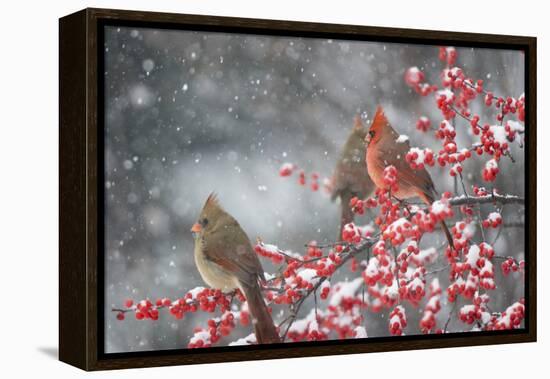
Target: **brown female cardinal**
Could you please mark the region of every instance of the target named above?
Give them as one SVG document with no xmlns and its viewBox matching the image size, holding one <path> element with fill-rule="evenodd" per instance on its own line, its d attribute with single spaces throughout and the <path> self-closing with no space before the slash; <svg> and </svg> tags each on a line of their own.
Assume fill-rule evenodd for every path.
<svg viewBox="0 0 550 379">
<path fill-rule="evenodd" d="M 398 142 L 399 135 L 391 126 L 381 107 L 378 107 L 367 136 L 365 140 L 367 144 L 367 151 L 366 155 L 367 169 L 369 175 L 377 187 L 384 188 L 383 173 L 386 167 L 392 165 L 397 169 L 397 181 L 398 191 L 392 195 L 402 200 L 414 197 L 418 197 L 428 205 L 432 204 L 437 195 L 434 185 L 429 173 L 424 169 L 412 169 L 405 159 L 406 155 L 410 148 L 408 140 L 401 139 Z M 444 221 L 441 221 L 441 225 L 444 231 L 450 247 L 454 249 L 453 239 Z"/>
<path fill-rule="evenodd" d="M 332 180 L 332 185 L 331 198 L 333 200 L 339 197 L 341 201 L 341 213 L 340 236 L 345 225 L 353 221 L 354 215 L 349 205 L 351 198 L 356 197 L 363 199 L 371 195 L 375 187 L 365 169 L 366 162 L 365 161 L 366 152 L 364 140 L 367 134 L 367 130 L 363 125 L 360 117 L 356 116 L 354 120 L 354 126 L 345 144 L 337 164 Z"/>
<path fill-rule="evenodd" d="M 259 281 L 265 281 L 264 274 L 261 264 L 253 249 L 249 239 L 237 221 L 221 207 L 215 195 L 211 194 L 207 199 L 198 220 L 191 229 L 194 235 L 195 243 L 194 255 L 197 268 L 204 281 L 211 287 L 225 291 L 229 291 L 239 288 L 245 296 L 253 322 L 257 343 L 273 343 L 281 341 L 263 298 Z"/>
</svg>

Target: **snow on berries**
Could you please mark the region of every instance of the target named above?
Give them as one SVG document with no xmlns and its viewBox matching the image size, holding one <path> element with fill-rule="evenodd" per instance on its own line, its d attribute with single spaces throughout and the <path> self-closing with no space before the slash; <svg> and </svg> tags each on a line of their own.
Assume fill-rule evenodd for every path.
<svg viewBox="0 0 550 379">
<path fill-rule="evenodd" d="M 454 103 L 455 99 L 455 94 L 451 90 L 447 89 L 443 89 L 436 92 L 436 102 L 438 109 L 440 109 L 445 120 L 449 120 L 455 117 L 456 113 L 453 108 Z"/>
<path fill-rule="evenodd" d="M 486 294 L 480 295 L 477 291 L 473 297 L 473 303 L 462 306 L 459 311 L 459 318 L 462 322 L 472 325 L 475 321 L 483 325 L 484 325 L 490 322 L 491 316 L 489 312 L 487 312 L 487 305 L 485 305 L 489 302 L 489 298 Z"/>
<path fill-rule="evenodd" d="M 290 163 L 287 162 L 282 164 L 279 170 L 279 175 L 282 177 L 287 177 L 292 175 L 295 169 L 296 168 L 294 164 Z"/>
<path fill-rule="evenodd" d="M 431 127 L 431 122 L 429 118 L 425 116 L 420 116 L 416 123 L 416 129 L 423 132 L 427 132 Z"/>
<path fill-rule="evenodd" d="M 341 237 L 343 241 L 351 243 L 356 244 L 360 243 L 363 239 L 371 236 L 374 231 L 373 227 L 370 224 L 362 226 L 358 226 L 353 223 L 349 223 L 343 226 Z"/>
<path fill-rule="evenodd" d="M 436 317 L 438 313 L 441 309 L 441 297 L 442 291 L 439 280 L 436 278 L 432 280 L 429 289 L 429 298 L 424 308 L 423 314 L 419 324 L 420 330 L 425 334 L 435 330 L 436 324 Z"/>
<path fill-rule="evenodd" d="M 284 254 L 277 246 L 269 244 L 265 244 L 262 240 L 258 240 L 256 245 L 254 247 L 255 252 L 259 255 L 266 258 L 270 259 L 273 263 L 273 264 L 277 265 L 281 264 L 284 260 Z"/>
<path fill-rule="evenodd" d="M 374 246 L 372 250 L 374 256 L 370 258 L 365 269 L 362 274 L 365 282 L 368 286 L 373 286 L 378 282 L 387 286 L 391 286 L 394 279 L 394 272 L 395 263 L 393 257 L 386 249 L 384 241 L 379 241 Z"/>
<path fill-rule="evenodd" d="M 450 46 L 446 47 L 443 46 L 439 48 L 439 54 L 438 56 L 441 61 L 445 62 L 447 66 L 451 66 L 455 64 L 457 57 L 457 53 L 455 48 Z"/>
<path fill-rule="evenodd" d="M 487 161 L 482 172 L 483 179 L 488 182 L 491 182 L 495 180 L 498 173 L 499 173 L 499 169 L 497 160 L 493 159 Z"/>
<path fill-rule="evenodd" d="M 483 228 L 498 228 L 502 223 L 502 217 L 500 213 L 496 212 L 491 212 L 487 217 L 487 218 L 482 221 L 482 224 Z"/>
<path fill-rule="evenodd" d="M 236 321 L 240 318 L 241 312 L 236 312 L 226 311 L 219 317 L 210 318 L 207 322 L 207 327 L 205 328 L 198 327 L 189 341 L 188 348 L 200 348 L 209 347 L 216 343 L 223 338 L 230 335 L 233 330 L 236 326 Z"/>
<path fill-rule="evenodd" d="M 359 339 L 360 338 L 368 338 L 367 332 L 364 326 L 356 326 L 354 330 L 354 337 Z"/>
<path fill-rule="evenodd" d="M 404 329 L 407 325 L 407 322 L 405 313 L 405 309 L 401 306 L 396 306 L 389 316 L 389 330 L 392 335 L 402 335 Z"/>
<path fill-rule="evenodd" d="M 362 215 L 364 214 L 366 209 L 369 208 L 375 208 L 378 204 L 377 200 L 371 197 L 364 200 L 362 200 L 357 197 L 352 197 L 350 200 L 349 206 L 352 210 L 353 212 L 357 214 Z"/>
<path fill-rule="evenodd" d="M 430 212 L 437 220 L 441 221 L 454 216 L 454 212 L 451 207 L 448 201 L 448 198 L 444 195 L 441 200 L 434 201 L 430 207 Z"/>
<path fill-rule="evenodd" d="M 525 307 L 524 300 L 522 299 L 515 303 L 510 306 L 503 312 L 499 315 L 493 316 L 488 323 L 487 328 L 489 330 L 499 330 L 516 329 L 520 327 L 522 322 L 525 317 Z"/>
<path fill-rule="evenodd" d="M 190 340 L 188 344 L 188 348 L 197 348 L 210 347 L 211 345 L 211 336 L 208 330 L 202 329 L 196 331 Z"/>
<path fill-rule="evenodd" d="M 418 236 L 418 232 L 416 226 L 406 218 L 400 218 L 389 225 L 384 231 L 382 235 L 382 239 L 390 241 L 392 245 L 396 246 L 402 244 L 407 238 L 416 237 Z"/>
<path fill-rule="evenodd" d="M 501 264 L 501 269 L 504 276 L 508 276 L 510 273 L 514 272 L 519 272 L 524 273 L 525 269 L 525 262 L 524 260 L 518 261 L 511 257 L 507 257 Z"/>
<path fill-rule="evenodd" d="M 414 66 L 407 69 L 405 73 L 404 79 L 406 84 L 410 87 L 417 93 L 423 96 L 425 96 L 434 91 L 437 90 L 437 86 L 428 84 L 424 82 L 425 76 L 423 72 L 418 68 L 418 67 Z"/>
<path fill-rule="evenodd" d="M 406 70 L 405 75 L 405 81 L 409 86 L 413 87 L 417 85 L 422 82 L 425 78 L 424 74 L 418 67 L 414 66 Z"/>
<path fill-rule="evenodd" d="M 396 168 L 392 165 L 389 165 L 384 169 L 383 174 L 383 181 L 385 188 L 390 190 L 395 193 L 398 189 L 398 184 L 397 177 L 398 173 Z"/>
<path fill-rule="evenodd" d="M 434 166 L 435 162 L 434 158 L 434 154 L 432 150 L 428 148 L 424 149 L 416 148 L 418 147 L 412 147 L 407 153 L 405 157 L 406 161 L 408 162 L 411 168 L 420 170 L 424 169 L 425 165 L 428 166 Z"/>
</svg>

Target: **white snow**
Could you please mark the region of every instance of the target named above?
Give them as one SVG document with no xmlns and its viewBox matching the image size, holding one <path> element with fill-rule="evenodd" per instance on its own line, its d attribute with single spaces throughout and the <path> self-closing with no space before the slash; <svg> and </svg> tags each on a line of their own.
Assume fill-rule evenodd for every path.
<svg viewBox="0 0 550 379">
<path fill-rule="evenodd" d="M 262 244 L 262 250 L 264 250 L 269 252 L 273 254 L 277 254 L 279 251 L 278 247 L 272 244 Z"/>
<path fill-rule="evenodd" d="M 476 306 L 472 304 L 467 304 L 469 305 L 465 305 L 461 308 L 460 313 L 465 314 L 469 314 L 471 312 L 475 312 L 476 308 Z"/>
<path fill-rule="evenodd" d="M 199 286 L 196 287 L 188 291 L 188 293 L 190 293 L 193 299 L 195 299 L 197 295 L 205 289 L 205 287 Z"/>
<path fill-rule="evenodd" d="M 446 131 L 450 133 L 455 131 L 455 129 L 449 121 L 445 120 L 444 119 L 440 125 L 440 129 Z"/>
<path fill-rule="evenodd" d="M 308 315 L 304 318 L 295 320 L 291 327 L 289 328 L 289 332 L 294 332 L 300 334 L 301 334 L 307 331 L 310 323 L 316 319 L 315 316 L 315 311 L 313 308 Z"/>
<path fill-rule="evenodd" d="M 471 245 L 468 251 L 467 257 L 467 261 L 466 261 L 470 266 L 471 268 L 476 267 L 478 259 L 480 258 L 480 249 L 478 245 Z"/>
<path fill-rule="evenodd" d="M 147 74 L 153 70 L 155 66 L 154 61 L 151 59 L 145 59 L 142 64 L 142 68 L 147 72 Z"/>
<path fill-rule="evenodd" d="M 229 346 L 236 346 L 245 345 L 256 344 L 257 342 L 256 337 L 254 333 L 252 333 L 247 336 L 242 338 L 240 338 L 237 340 L 229 343 Z"/>
<path fill-rule="evenodd" d="M 196 332 L 190 340 L 190 343 L 195 343 L 199 340 L 202 340 L 206 344 L 210 343 L 210 333 L 206 330 L 202 330 L 197 332 Z"/>
<path fill-rule="evenodd" d="M 421 72 L 419 68 L 415 66 L 411 66 L 407 71 L 407 76 L 410 78 L 411 82 L 419 82 L 421 78 Z"/>
<path fill-rule="evenodd" d="M 408 287 L 412 289 L 416 289 L 418 287 L 422 288 L 424 287 L 424 283 L 422 281 L 419 277 L 415 277 L 409 284 Z"/>
<path fill-rule="evenodd" d="M 393 280 L 392 285 L 387 287 L 386 286 L 385 295 L 386 295 L 391 299 L 397 299 L 399 294 L 399 288 L 397 280 Z"/>
<path fill-rule="evenodd" d="M 484 265 L 480 271 L 480 276 L 482 277 L 486 277 L 484 276 L 490 277 L 494 276 L 493 265 L 493 264 L 490 260 L 486 259 Z"/>
<path fill-rule="evenodd" d="M 450 209 L 448 202 L 440 201 L 442 200 L 437 200 L 432 203 L 431 208 L 432 212 L 437 215 L 438 215 L 442 213 L 447 213 L 451 210 Z"/>
<path fill-rule="evenodd" d="M 501 220 L 502 218 L 501 214 L 497 212 L 491 212 L 488 216 L 488 220 L 495 222 Z"/>
<path fill-rule="evenodd" d="M 432 309 L 436 309 L 437 308 L 437 304 L 439 300 L 440 296 L 431 296 L 429 300 L 426 305 L 426 308 Z"/>
<path fill-rule="evenodd" d="M 411 224 L 409 220 L 403 216 L 392 223 L 389 227 L 390 228 L 392 228 L 396 230 L 399 228 L 404 229 L 404 228 L 408 228 Z"/>
<path fill-rule="evenodd" d="M 476 224 L 474 221 L 470 221 L 472 222 L 466 224 L 465 228 L 463 229 L 462 234 L 463 239 L 462 240 L 468 239 L 468 240 L 472 238 L 475 235 L 476 231 Z"/>
<path fill-rule="evenodd" d="M 316 269 L 308 268 L 301 270 L 297 272 L 297 277 L 301 277 L 302 279 L 303 280 L 314 285 L 318 282 L 319 278 L 317 277 L 317 273 Z"/>
<path fill-rule="evenodd" d="M 409 139 L 410 138 L 406 135 L 401 135 L 396 139 L 396 143 L 404 143 L 408 141 Z"/>
<path fill-rule="evenodd" d="M 435 292 L 441 289 L 441 286 L 438 278 L 434 278 L 431 283 L 430 286 L 430 288 L 431 292 Z"/>
<path fill-rule="evenodd" d="M 357 326 L 354 330 L 355 334 L 355 338 L 368 338 L 367 332 L 365 328 L 362 326 Z"/>
<path fill-rule="evenodd" d="M 425 264 L 429 264 L 434 262 L 437 258 L 437 251 L 435 247 L 429 247 L 429 248 L 422 250 L 420 250 L 416 258 Z"/>
<path fill-rule="evenodd" d="M 520 122 L 514 120 L 510 120 L 508 121 L 507 122 L 508 127 L 509 125 L 510 130 L 519 132 L 523 132 L 525 128 L 524 127 Z"/>
<path fill-rule="evenodd" d="M 353 298 L 363 283 L 363 277 L 359 277 L 349 282 L 340 282 L 333 286 L 334 291 L 333 292 L 329 304 L 333 306 L 338 306 L 344 298 Z"/>
<path fill-rule="evenodd" d="M 376 257 L 371 257 L 369 261 L 365 270 L 366 275 L 370 277 L 375 276 L 378 272 L 379 269 L 378 260 Z"/>
<path fill-rule="evenodd" d="M 415 147 L 413 147 L 409 149 L 410 154 L 411 153 L 415 153 L 419 156 L 413 161 L 417 164 L 423 164 L 425 159 L 425 151 L 422 149 Z"/>
<path fill-rule="evenodd" d="M 444 97 L 447 101 L 451 102 L 450 101 L 454 100 L 455 96 L 453 92 L 452 91 L 448 89 L 443 89 L 445 90 L 440 90 L 436 92 L 436 96 L 439 97 Z"/>
<path fill-rule="evenodd" d="M 494 169 L 498 168 L 498 162 L 494 159 L 490 159 L 492 160 L 487 161 L 485 165 L 485 168 L 488 169 Z"/>
<path fill-rule="evenodd" d="M 504 127 L 504 126 L 497 125 L 493 125 L 488 128 L 491 132 L 495 141 L 499 143 L 499 144 L 508 143 L 507 137 L 507 133 Z"/>
</svg>

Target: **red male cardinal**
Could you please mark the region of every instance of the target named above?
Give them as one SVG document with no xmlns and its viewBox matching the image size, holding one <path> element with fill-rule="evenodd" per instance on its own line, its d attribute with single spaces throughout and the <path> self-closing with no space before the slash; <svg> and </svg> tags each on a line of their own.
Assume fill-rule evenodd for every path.
<svg viewBox="0 0 550 379">
<path fill-rule="evenodd" d="M 365 171 L 365 145 L 364 140 L 367 134 L 367 130 L 363 125 L 360 117 L 356 116 L 354 120 L 354 126 L 345 144 L 338 162 L 332 180 L 332 187 L 331 198 L 333 200 L 340 196 L 341 204 L 341 212 L 340 239 L 342 233 L 343 227 L 354 220 L 354 215 L 349 205 L 351 197 L 358 197 L 363 199 L 371 195 L 375 187 L 369 176 Z"/>
<path fill-rule="evenodd" d="M 207 199 L 198 220 L 191 229 L 195 239 L 195 262 L 199 272 L 205 282 L 213 288 L 227 291 L 239 288 L 246 298 L 253 321 L 257 342 L 260 344 L 281 342 L 278 334 L 263 298 L 260 286 L 259 280 L 265 280 L 261 264 L 246 234 L 237 221 L 221 207 L 215 195 L 211 194 Z"/>
<path fill-rule="evenodd" d="M 408 140 L 398 142 L 399 135 L 391 126 L 380 105 L 377 110 L 371 126 L 365 140 L 367 144 L 367 151 L 366 155 L 367 169 L 369 175 L 377 187 L 384 189 L 383 172 L 386 167 L 393 165 L 397 170 L 397 181 L 398 191 L 392 195 L 402 200 L 414 197 L 418 197 L 428 205 L 432 204 L 437 195 L 433 182 L 428 172 L 424 169 L 412 169 L 406 161 L 405 157 L 410 148 Z M 453 239 L 444 221 L 441 221 L 441 225 L 451 248 L 454 248 Z"/>
</svg>

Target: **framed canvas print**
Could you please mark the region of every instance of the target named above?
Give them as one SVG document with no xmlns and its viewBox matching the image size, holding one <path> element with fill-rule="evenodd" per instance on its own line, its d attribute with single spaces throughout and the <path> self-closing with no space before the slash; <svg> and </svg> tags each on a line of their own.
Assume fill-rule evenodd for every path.
<svg viewBox="0 0 550 379">
<path fill-rule="evenodd" d="M 90 370 L 536 341 L 536 40 L 532 37 L 492 35 L 95 9 L 85 9 L 60 20 L 60 360 Z"/>
</svg>

